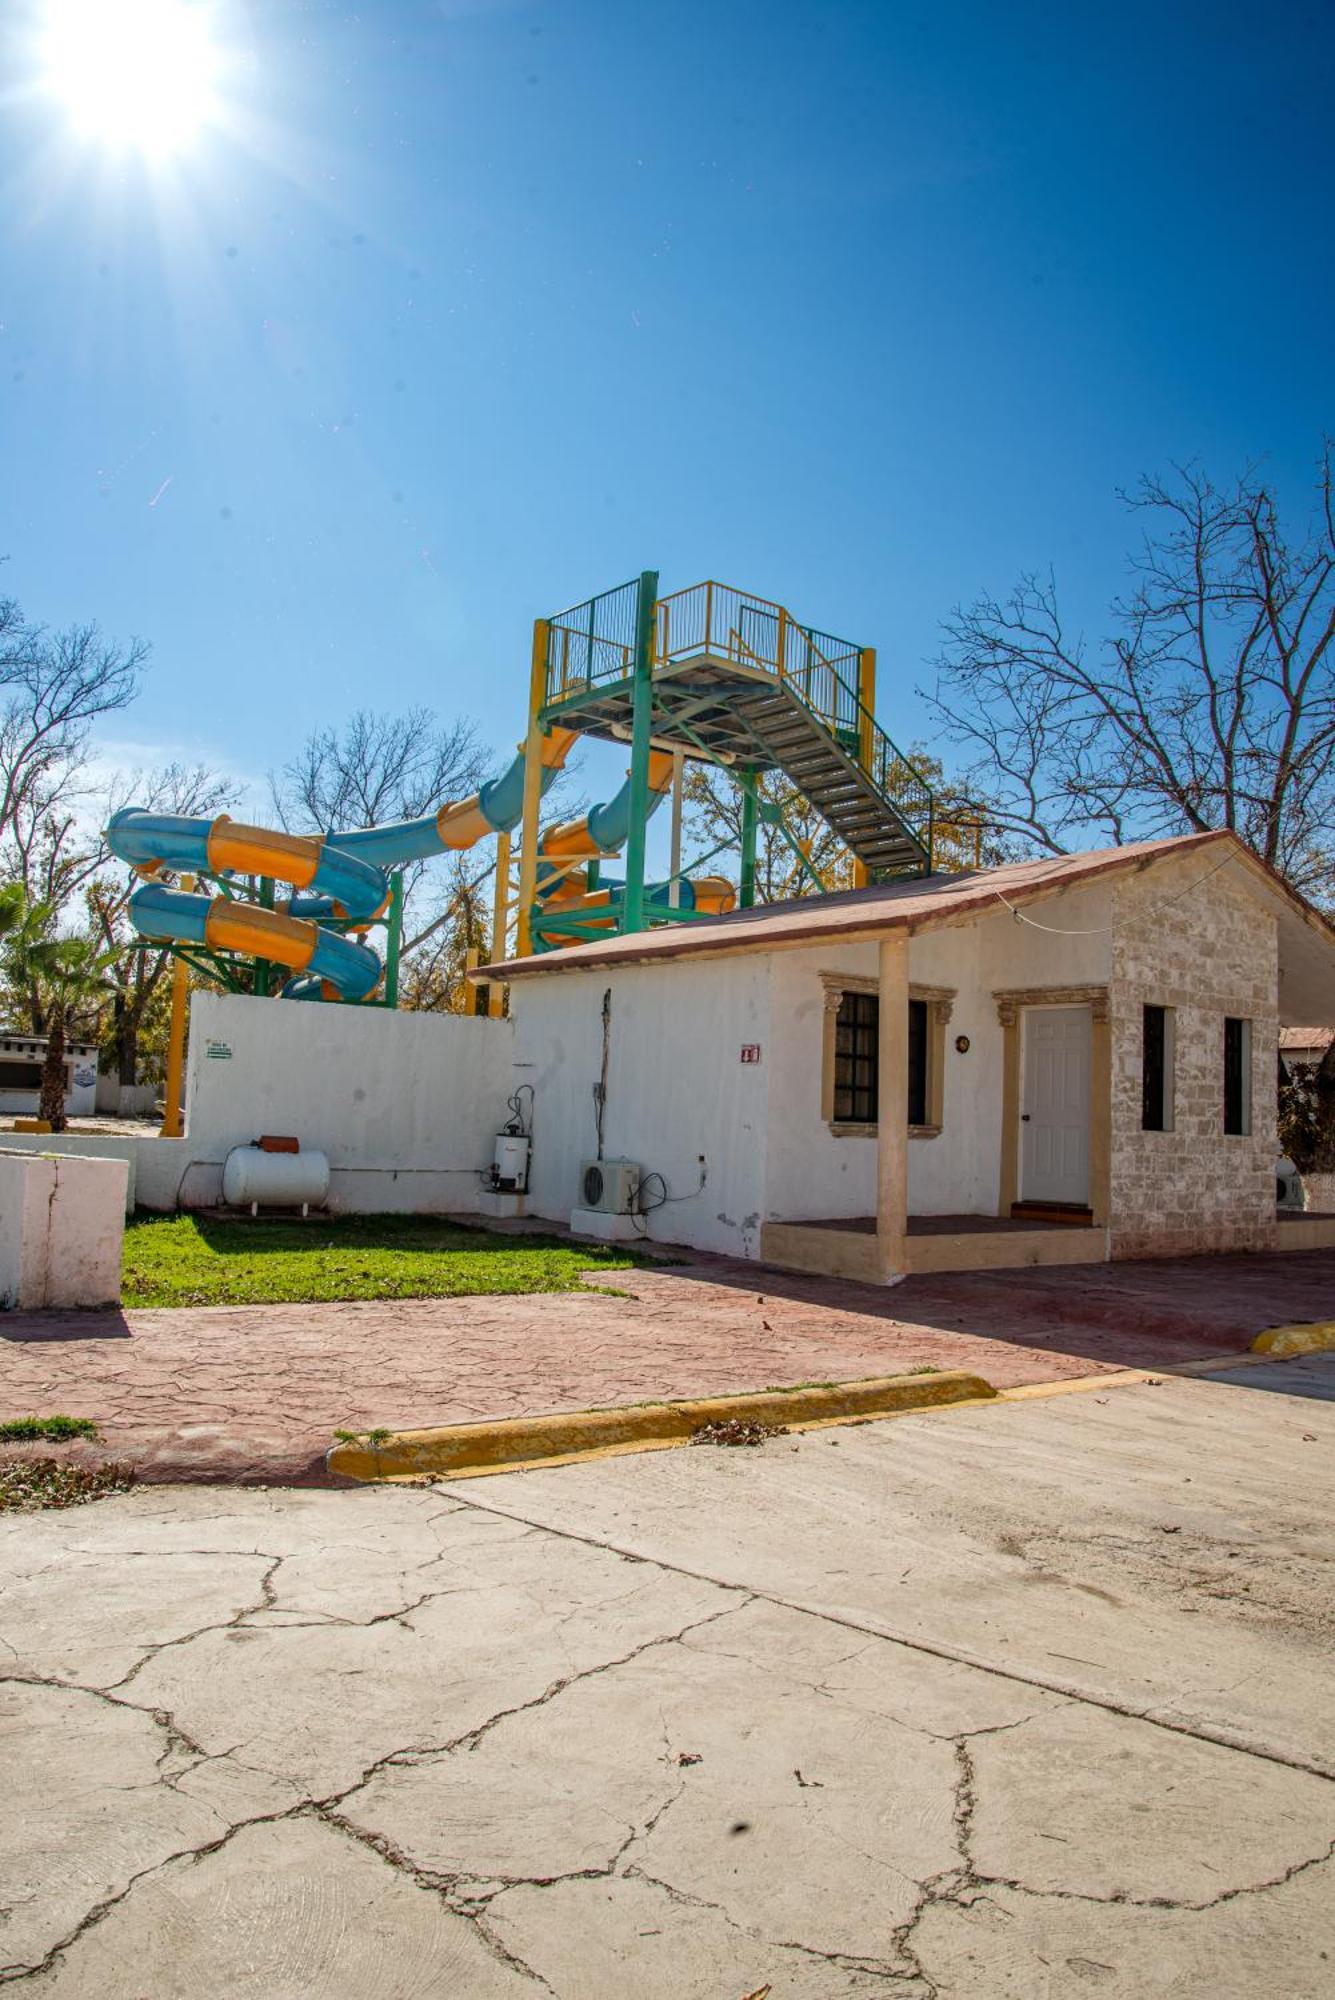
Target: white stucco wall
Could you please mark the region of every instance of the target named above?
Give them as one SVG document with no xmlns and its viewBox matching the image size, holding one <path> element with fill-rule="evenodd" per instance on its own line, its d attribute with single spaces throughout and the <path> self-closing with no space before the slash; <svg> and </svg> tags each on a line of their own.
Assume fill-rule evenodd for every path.
<svg viewBox="0 0 1335 2000">
<path fill-rule="evenodd" d="M 645 1219 L 650 1236 L 740 1255 L 756 1254 L 764 1211 L 765 1125 L 774 1070 L 769 1058 L 770 986 L 767 960 L 750 957 L 616 971 L 567 972 L 516 982 L 511 1001 L 517 1036 L 515 1078 L 534 1087 L 534 1144 L 529 1206 L 534 1214 L 565 1221 L 578 1203 L 580 1164 L 597 1156 L 593 1088 L 601 1073 L 603 992 L 612 991 L 604 1152 L 663 1175 L 673 1201 Z M 760 1064 L 741 1063 L 741 1047 L 759 1043 L 763 1052 Z M 697 1192 L 704 1155 L 706 1186 Z"/>
<path fill-rule="evenodd" d="M 192 1002 L 186 1098 L 186 1164 L 176 1176 L 181 1206 L 209 1206 L 221 1200 L 221 1168 L 230 1149 L 265 1134 L 290 1135 L 330 1156 L 330 1208 L 345 1212 L 468 1212 L 476 1209 L 481 1170 L 489 1164 L 511 1082 L 512 1030 L 508 1021 L 273 1001 L 200 993 Z M 141 1166 L 140 1201 L 157 1206 Z"/>
<path fill-rule="evenodd" d="M 516 982 L 510 998 L 516 1026 L 515 1077 L 535 1087 L 534 1152 L 529 1207 L 536 1214 L 564 1222 L 578 1202 L 579 1165 L 596 1154 L 594 1087 L 600 1073 L 602 994 L 613 994 L 604 1152 L 665 1175 L 674 1201 L 648 1218 L 648 1235 L 739 1255 L 757 1254 L 760 1222 L 865 1215 L 875 1210 L 876 1140 L 835 1136 L 821 1115 L 824 972 L 877 976 L 876 943 L 837 939 L 801 949 L 578 972 L 563 970 Z M 944 1122 L 940 1136 L 910 1145 L 910 1206 L 913 1213 L 996 1213 L 1000 1174 L 1002 1031 L 991 994 L 1000 987 L 1105 983 L 1109 974 L 1109 892 L 1099 885 L 1050 900 L 1041 915 L 1061 936 L 1019 924 L 1006 912 L 911 940 L 910 982 L 957 990 L 945 1040 Z M 746 1044 L 760 1045 L 759 1064 L 740 1062 Z M 705 1191 L 695 1195 L 703 1153 L 707 1172 Z M 967 1055 L 953 1047 L 960 1032 L 971 1038 Z"/>
<path fill-rule="evenodd" d="M 945 1031 L 943 1123 L 937 1137 L 911 1139 L 909 1150 L 910 1214 L 996 1213 L 1000 1177 L 1003 1035 L 992 993 L 1017 987 L 1106 984 L 1110 959 L 1110 891 L 1098 885 L 1051 899 L 1031 913 L 1052 929 L 1039 930 L 1001 910 L 971 923 L 925 932 L 909 940 L 909 983 L 955 991 L 952 1017 Z M 824 973 L 876 977 L 879 950 L 874 943 L 832 942 L 772 955 L 772 1072 L 766 1217 L 775 1220 L 817 1219 L 874 1213 L 876 1191 L 876 1139 L 833 1134 L 820 1112 Z M 954 1048 L 960 1033 L 971 1041 L 965 1055 Z"/>
</svg>

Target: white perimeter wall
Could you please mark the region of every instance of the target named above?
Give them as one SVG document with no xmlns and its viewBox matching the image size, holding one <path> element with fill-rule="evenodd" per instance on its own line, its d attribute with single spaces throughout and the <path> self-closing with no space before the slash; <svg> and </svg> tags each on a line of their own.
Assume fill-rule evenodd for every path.
<svg viewBox="0 0 1335 2000">
<path fill-rule="evenodd" d="M 532 1084 L 535 1093 L 533 1166 L 529 1208 L 540 1216 L 565 1221 L 579 1201 L 579 1166 L 596 1156 L 594 1087 L 601 1073 L 603 992 L 612 991 L 604 1149 L 607 1158 L 624 1157 L 664 1177 L 674 1201 L 647 1217 L 646 1234 L 738 1255 L 756 1255 L 764 1209 L 764 1168 L 769 1084 L 770 990 L 768 959 L 755 956 L 587 972 L 564 971 L 516 982 L 510 991 L 517 1036 L 515 1079 Z M 756 1066 L 740 1062 L 741 1047 L 760 1043 L 765 1058 Z M 698 1190 L 701 1154 L 706 1163 L 706 1186 Z"/>
<path fill-rule="evenodd" d="M 138 1198 L 142 1205 L 158 1208 L 211 1206 L 221 1201 L 222 1167 L 229 1149 L 265 1134 L 293 1135 L 331 1160 L 330 1207 L 345 1212 L 468 1212 L 476 1209 L 480 1171 L 489 1164 L 511 1082 L 512 1030 L 507 1022 L 200 993 L 192 1000 L 184 1141 L 151 1141 L 139 1151 Z"/>
</svg>

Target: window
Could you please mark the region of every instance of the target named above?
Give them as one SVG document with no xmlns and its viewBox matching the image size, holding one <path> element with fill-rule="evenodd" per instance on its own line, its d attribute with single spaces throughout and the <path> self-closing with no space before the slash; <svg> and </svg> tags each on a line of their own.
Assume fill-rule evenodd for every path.
<svg viewBox="0 0 1335 2000">
<path fill-rule="evenodd" d="M 1174 1098 L 1175 1016 L 1173 1010 L 1159 1005 L 1146 1004 L 1143 1009 L 1142 1056 L 1142 1130 L 1163 1132 L 1172 1131 L 1174 1124 Z"/>
<path fill-rule="evenodd" d="M 879 1002 L 875 994 L 852 991 L 842 994 L 836 1018 L 833 1121 L 837 1123 L 875 1124 L 877 1118 L 878 1070 Z"/>
<path fill-rule="evenodd" d="M 912 1126 L 925 1126 L 928 1122 L 928 1003 L 924 1000 L 911 998 L 909 1002 L 908 1047 L 908 1123 Z"/>
<path fill-rule="evenodd" d="M 42 1067 L 40 1061 L 28 1060 L 0 1059 L 0 1090 L 36 1090 L 40 1086 Z"/>
<path fill-rule="evenodd" d="M 1225 1016 L 1223 1050 L 1223 1128 L 1226 1135 L 1245 1136 L 1251 1132 L 1251 1025 L 1250 1020 Z"/>
<path fill-rule="evenodd" d="M 879 998 L 874 992 L 844 991 L 840 997 L 835 1027 L 832 1123 L 875 1126 L 878 1114 L 879 1058 Z M 929 1123 L 929 1003 L 924 999 L 908 1000 L 908 1078 L 907 1121 L 911 1127 L 926 1127 Z"/>
</svg>

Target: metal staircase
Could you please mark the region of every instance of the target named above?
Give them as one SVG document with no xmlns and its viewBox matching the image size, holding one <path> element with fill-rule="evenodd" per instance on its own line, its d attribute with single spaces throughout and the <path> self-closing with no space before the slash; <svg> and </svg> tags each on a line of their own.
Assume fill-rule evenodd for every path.
<svg viewBox="0 0 1335 2000">
<path fill-rule="evenodd" d="M 653 647 L 653 729 L 659 738 L 681 740 L 742 772 L 780 770 L 807 797 L 872 878 L 931 872 L 935 798 L 925 778 L 887 736 L 861 698 L 867 651 L 801 624 L 781 605 L 712 581 L 664 597 L 655 604 Z M 628 585 L 575 607 L 548 621 L 543 719 L 618 740 L 628 740 L 633 708 L 634 635 Z"/>
<path fill-rule="evenodd" d="M 857 739 L 850 750 L 811 709 L 791 684 L 767 690 L 749 685 L 735 693 L 736 704 L 751 729 L 761 755 L 756 763 L 779 769 L 800 790 L 874 879 L 913 872 L 927 872 L 931 865 L 931 795 L 920 779 L 912 807 L 902 791 L 893 796 L 857 756 Z"/>
</svg>

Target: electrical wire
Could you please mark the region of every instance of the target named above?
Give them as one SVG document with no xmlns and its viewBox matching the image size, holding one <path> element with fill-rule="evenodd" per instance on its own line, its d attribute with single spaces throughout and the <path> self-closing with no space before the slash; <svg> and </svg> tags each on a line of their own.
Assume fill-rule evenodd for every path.
<svg viewBox="0 0 1335 2000">
<path fill-rule="evenodd" d="M 993 893 L 1017 922 L 1048 934 L 1069 937 L 1112 935 L 1113 925 L 1107 925 L 1090 928 L 1065 928 L 1046 925 L 1026 915 L 1009 901 L 999 889 L 993 889 Z M 1203 877 L 1172 896 L 1162 898 L 1149 906 L 1145 914 L 1150 914 L 1159 909 L 1168 907 L 1184 899 L 1202 887 L 1234 859 L 1234 855 L 1229 854 Z"/>
<path fill-rule="evenodd" d="M 507 1109 L 518 1128 L 518 1136 L 532 1137 L 532 1121 L 535 1093 L 532 1085 L 521 1083 L 507 1100 Z M 527 1113 L 523 1107 L 523 1101 L 527 1097 Z"/>
<path fill-rule="evenodd" d="M 664 1206 L 695 1200 L 703 1191 L 707 1181 L 707 1169 L 702 1161 L 699 1183 L 688 1195 L 674 1197 L 670 1194 L 665 1176 L 656 1170 L 643 1175 L 637 1185 L 630 1213 L 638 1236 L 648 1239 L 647 1217 Z M 661 1191 L 657 1199 L 645 1202 L 645 1192 L 651 1182 L 656 1183 Z M 640 1226 L 642 1219 L 645 1226 Z"/>
</svg>

